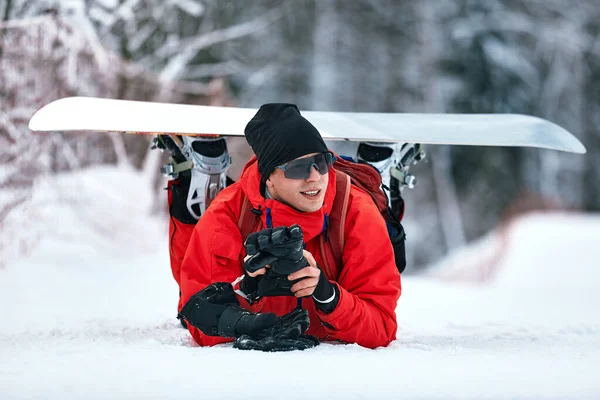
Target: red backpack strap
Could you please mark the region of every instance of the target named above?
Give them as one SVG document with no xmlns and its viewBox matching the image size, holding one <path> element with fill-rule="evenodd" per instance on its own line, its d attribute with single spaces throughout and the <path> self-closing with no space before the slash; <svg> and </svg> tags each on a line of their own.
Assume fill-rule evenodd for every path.
<svg viewBox="0 0 600 400">
<path fill-rule="evenodd" d="M 324 266 L 326 273 L 330 279 L 337 279 L 342 268 L 343 264 L 342 258 L 344 246 L 344 240 L 345 222 L 348 208 L 351 185 L 351 177 L 344 172 L 336 170 L 336 193 L 329 218 L 329 231 L 327 237 L 322 234 L 320 238 L 321 244 L 321 253 L 325 264 Z"/>
<path fill-rule="evenodd" d="M 388 199 L 386 193 L 381 189 L 382 181 L 381 175 L 377 169 L 368 163 L 359 163 L 346 160 L 343 158 L 336 155 L 336 160 L 334 166 L 336 172 L 342 171 L 351 177 L 351 183 L 363 191 L 370 196 L 377 207 L 382 214 L 387 213 L 388 203 Z"/>
<path fill-rule="evenodd" d="M 241 209 L 240 215 L 238 221 L 238 227 L 241 233 L 242 237 L 242 243 L 244 243 L 247 238 L 254 230 L 256 226 L 260 220 L 257 215 L 252 212 L 252 206 L 250 202 L 246 196 L 244 196 Z"/>
</svg>

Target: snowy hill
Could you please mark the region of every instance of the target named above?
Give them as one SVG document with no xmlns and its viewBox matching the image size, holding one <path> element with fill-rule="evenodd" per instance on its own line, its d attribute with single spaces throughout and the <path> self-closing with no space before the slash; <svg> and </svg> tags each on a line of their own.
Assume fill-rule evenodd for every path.
<svg viewBox="0 0 600 400">
<path fill-rule="evenodd" d="M 386 349 L 368 350 L 355 345 L 326 344 L 303 352 L 269 354 L 234 350 L 227 345 L 205 348 L 195 347 L 185 330 L 179 328 L 174 317 L 177 293 L 168 264 L 166 222 L 149 217 L 150 190 L 132 170 L 101 169 L 57 178 L 39 185 L 32 202 L 9 215 L 1 241 L 6 245 L 36 236 L 35 245 L 27 257 L 4 252 L 5 265 L 0 270 L 0 399 L 207 398 L 316 399 L 479 398 L 600 398 L 598 370 L 600 363 L 600 285 L 599 258 L 600 217 L 587 215 L 535 215 L 516 220 L 501 231 L 453 254 L 434 267 L 427 277 L 405 277 L 397 311 L 399 323 L 398 340 Z M 70 189 L 86 195 L 75 200 Z"/>
</svg>

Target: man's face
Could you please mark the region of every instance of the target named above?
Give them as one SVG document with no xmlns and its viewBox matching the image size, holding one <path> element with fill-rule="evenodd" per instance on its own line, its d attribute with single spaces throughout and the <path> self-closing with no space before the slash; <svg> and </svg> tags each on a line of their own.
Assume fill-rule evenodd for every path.
<svg viewBox="0 0 600 400">
<path fill-rule="evenodd" d="M 312 165 L 308 178 L 304 179 L 292 179 L 286 178 L 284 170 L 277 168 L 271 174 L 267 180 L 266 185 L 270 194 L 273 198 L 294 208 L 299 211 L 306 212 L 311 212 L 319 210 L 323 205 L 324 198 L 326 189 L 328 185 L 328 173 L 322 174 Z M 303 159 L 311 157 L 318 153 L 314 153 L 298 158 Z"/>
</svg>

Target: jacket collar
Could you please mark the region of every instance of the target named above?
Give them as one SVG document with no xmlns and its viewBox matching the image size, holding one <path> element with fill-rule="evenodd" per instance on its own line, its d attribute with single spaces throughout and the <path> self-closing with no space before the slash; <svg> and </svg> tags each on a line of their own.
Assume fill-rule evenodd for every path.
<svg viewBox="0 0 600 400">
<path fill-rule="evenodd" d="M 329 181 L 327 186 L 323 205 L 319 210 L 312 212 L 304 212 L 298 211 L 291 207 L 274 199 L 266 199 L 260 192 L 260 183 L 261 179 L 256 158 L 254 155 L 251 160 L 247 163 L 241 176 L 240 183 L 243 191 L 251 203 L 253 208 L 262 211 L 261 218 L 264 227 L 268 227 L 289 226 L 293 224 L 299 224 L 303 231 L 305 243 L 322 233 L 327 227 L 329 214 L 330 214 L 336 191 L 336 175 L 334 169 L 330 167 L 329 174 Z"/>
</svg>

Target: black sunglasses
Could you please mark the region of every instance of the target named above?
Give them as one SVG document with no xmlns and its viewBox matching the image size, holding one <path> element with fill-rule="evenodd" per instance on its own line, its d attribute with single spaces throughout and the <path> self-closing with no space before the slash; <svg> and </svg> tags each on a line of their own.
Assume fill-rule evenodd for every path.
<svg viewBox="0 0 600 400">
<path fill-rule="evenodd" d="M 308 179 L 314 166 L 321 175 L 325 175 L 336 160 L 332 153 L 326 152 L 328 153 L 320 153 L 310 157 L 294 160 L 276 167 L 276 168 L 284 171 L 284 176 L 289 179 L 302 180 Z"/>
</svg>

